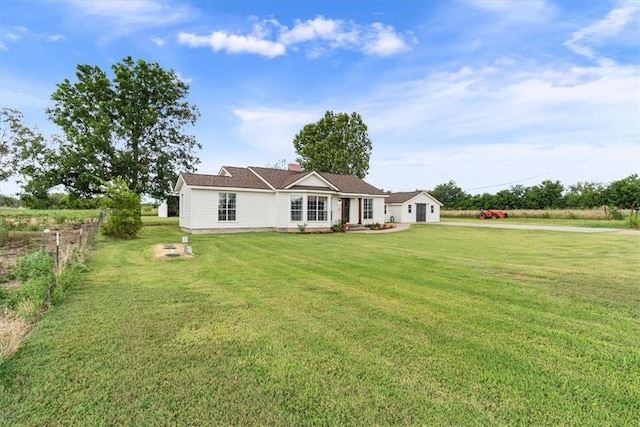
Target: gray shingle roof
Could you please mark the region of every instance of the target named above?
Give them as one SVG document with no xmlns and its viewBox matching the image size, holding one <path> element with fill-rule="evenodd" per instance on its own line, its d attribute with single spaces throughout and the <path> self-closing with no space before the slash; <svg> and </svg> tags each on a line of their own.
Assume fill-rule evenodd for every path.
<svg viewBox="0 0 640 427">
<path fill-rule="evenodd" d="M 266 189 L 271 189 L 264 181 L 268 182 L 274 189 L 283 189 L 313 172 L 307 171 L 293 171 L 258 167 L 242 168 L 225 166 L 224 169 L 232 176 L 195 174 L 182 173 L 181 175 L 185 183 L 192 186 L 199 186 L 231 188 Z M 383 191 L 369 184 L 356 176 L 327 173 L 317 173 L 342 193 L 351 194 L 382 195 L 387 195 Z M 295 186 L 302 189 L 303 186 Z M 314 190 L 320 187 L 313 187 Z M 263 180 L 256 175 L 257 173 Z"/>
<path fill-rule="evenodd" d="M 403 203 L 411 199 L 421 193 L 423 191 L 415 191 L 411 192 L 401 192 L 391 193 L 384 203 L 389 204 Z"/>
<path fill-rule="evenodd" d="M 438 204 L 442 206 L 442 203 L 437 200 L 437 199 L 427 192 L 423 190 L 417 190 L 419 191 L 407 192 L 402 192 L 390 193 L 388 198 L 385 201 L 386 204 L 401 204 L 406 202 L 410 200 L 416 196 L 422 193 L 426 193 L 430 198 Z"/>
<path fill-rule="evenodd" d="M 187 185 L 195 186 L 235 188 L 271 189 L 267 185 L 248 169 L 229 167 L 224 167 L 232 176 L 216 175 L 192 174 L 182 173 L 181 175 L 184 181 Z"/>
</svg>

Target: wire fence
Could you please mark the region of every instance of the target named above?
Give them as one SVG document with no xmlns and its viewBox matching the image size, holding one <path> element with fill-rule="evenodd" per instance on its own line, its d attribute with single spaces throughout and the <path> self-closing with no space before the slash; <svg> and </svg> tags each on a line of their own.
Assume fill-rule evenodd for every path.
<svg viewBox="0 0 640 427">
<path fill-rule="evenodd" d="M 55 261 L 55 274 L 60 274 L 75 252 L 82 250 L 92 242 L 105 216 L 103 212 L 98 217 L 74 224 L 69 228 L 63 228 L 55 230 L 45 229 L 40 233 L 28 232 L 20 233 L 9 237 L 6 245 L 0 247 L 0 274 L 14 263 L 20 256 L 37 251 L 45 251 L 51 255 Z"/>
</svg>

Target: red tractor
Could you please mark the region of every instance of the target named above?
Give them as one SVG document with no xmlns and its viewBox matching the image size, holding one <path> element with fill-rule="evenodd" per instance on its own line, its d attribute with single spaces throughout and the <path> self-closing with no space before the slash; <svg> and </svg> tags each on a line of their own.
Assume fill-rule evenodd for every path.
<svg viewBox="0 0 640 427">
<path fill-rule="evenodd" d="M 507 213 L 501 210 L 497 210 L 493 209 L 487 210 L 482 209 L 480 212 L 479 217 L 481 219 L 504 219 L 508 217 Z"/>
</svg>

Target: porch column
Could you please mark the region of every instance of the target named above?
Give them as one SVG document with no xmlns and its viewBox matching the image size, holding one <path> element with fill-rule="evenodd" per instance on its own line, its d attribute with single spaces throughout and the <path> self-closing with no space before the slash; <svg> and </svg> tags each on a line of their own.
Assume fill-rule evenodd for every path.
<svg viewBox="0 0 640 427">
<path fill-rule="evenodd" d="M 362 197 L 358 198 L 358 224 L 362 224 Z"/>
</svg>

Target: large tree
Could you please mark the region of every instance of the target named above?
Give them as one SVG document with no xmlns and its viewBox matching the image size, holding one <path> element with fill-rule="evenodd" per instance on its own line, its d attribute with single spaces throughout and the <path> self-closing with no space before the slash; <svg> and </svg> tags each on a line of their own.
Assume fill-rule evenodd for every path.
<svg viewBox="0 0 640 427">
<path fill-rule="evenodd" d="M 1 121 L 0 138 L 0 182 L 12 176 L 16 176 L 19 182 L 23 184 L 26 192 L 33 195 L 45 196 L 47 189 L 55 185 L 52 179 L 53 170 L 56 166 L 55 159 L 55 151 L 50 148 L 50 144 L 37 128 L 32 129 L 22 123 L 22 113 L 15 109 L 9 108 L 3 108 L 0 112 Z"/>
<path fill-rule="evenodd" d="M 471 197 L 463 191 L 452 179 L 447 183 L 436 185 L 429 193 L 439 201 L 447 208 L 454 209 L 461 208 L 466 200 Z M 476 206 L 473 208 L 479 208 L 482 206 Z"/>
<path fill-rule="evenodd" d="M 637 174 L 633 174 L 625 178 L 612 182 L 609 186 L 607 191 L 609 204 L 616 207 L 624 209 L 637 209 L 640 205 L 640 178 Z"/>
<path fill-rule="evenodd" d="M 76 73 L 77 82 L 72 83 L 67 79 L 58 85 L 52 96 L 55 105 L 47 111 L 50 119 L 62 128 L 65 138 L 58 147 L 54 181 L 64 186 L 70 193 L 86 197 L 101 193 L 101 183 L 121 177 L 137 195 L 146 195 L 163 200 L 170 191 L 179 171 L 191 172 L 199 161 L 194 151 L 201 146 L 193 136 L 183 133 L 186 125 L 194 125 L 199 115 L 199 109 L 185 101 L 189 87 L 173 70 L 164 70 L 160 65 L 126 57 L 119 63 L 112 65 L 113 77 L 111 78 L 97 66 L 78 65 Z"/>
<path fill-rule="evenodd" d="M 354 112 L 350 115 L 343 113 L 335 113 L 328 110 L 318 122 L 305 125 L 301 131 L 295 136 L 293 143 L 298 156 L 297 160 L 303 169 L 353 175 L 363 178 L 367 175 L 372 145 L 367 132 L 367 127 L 360 115 Z"/>
<path fill-rule="evenodd" d="M 10 163 L 11 163 L 11 140 L 13 139 L 11 125 L 11 121 L 12 113 L 16 111 L 14 110 L 3 108 L 0 112 L 0 182 L 4 181 L 10 177 L 13 173 Z"/>
</svg>

